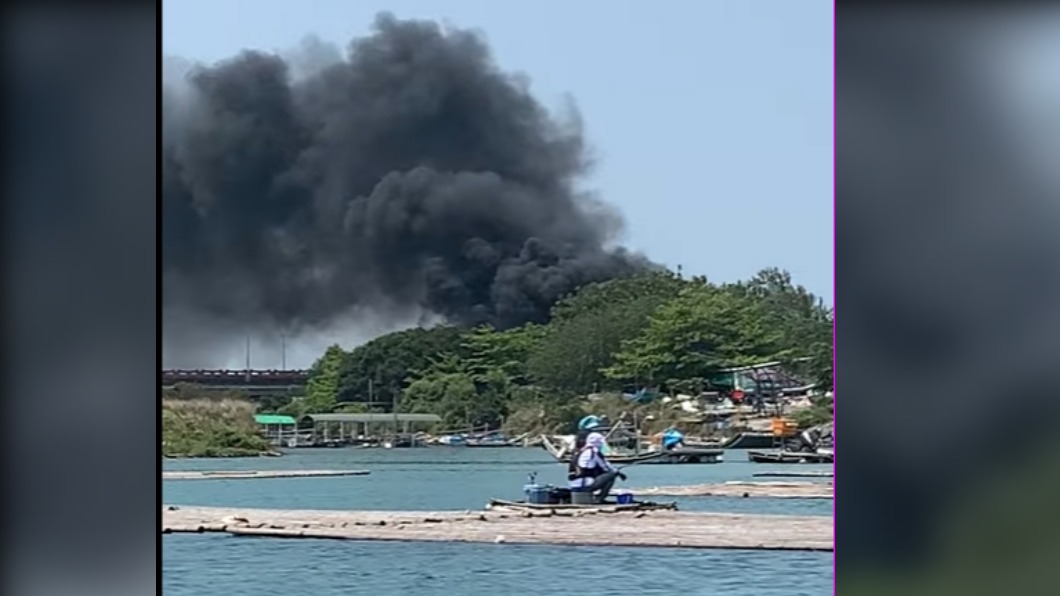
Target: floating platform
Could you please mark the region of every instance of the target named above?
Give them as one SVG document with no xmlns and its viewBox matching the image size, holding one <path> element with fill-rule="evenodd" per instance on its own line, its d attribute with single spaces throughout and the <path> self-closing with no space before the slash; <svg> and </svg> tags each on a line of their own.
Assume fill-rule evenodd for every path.
<svg viewBox="0 0 1060 596">
<path fill-rule="evenodd" d="M 417 541 L 561 545 L 817 551 L 834 551 L 833 519 L 826 516 L 784 516 L 662 511 L 641 511 L 626 515 L 586 510 L 569 514 L 525 511 L 445 512 L 332 511 L 243 509 L 163 506 L 161 521 L 163 534 L 182 532 L 221 532 L 238 536 L 394 541 Z"/>
<path fill-rule="evenodd" d="M 747 498 L 756 497 L 777 498 L 834 499 L 834 488 L 831 484 L 806 482 L 749 482 L 735 481 L 721 484 L 712 484 L 669 486 L 635 489 L 628 489 L 633 494 L 639 496 L 713 497 L 730 497 Z"/>
<path fill-rule="evenodd" d="M 289 478 L 322 477 L 353 476 L 363 476 L 371 473 L 367 470 L 278 470 L 274 471 L 162 471 L 162 480 L 191 480 L 244 479 Z"/>
<path fill-rule="evenodd" d="M 511 501 L 499 499 L 491 499 L 486 506 L 487 511 L 498 511 L 502 510 L 515 511 L 544 512 L 553 515 L 572 515 L 590 513 L 625 513 L 645 511 L 661 511 L 666 510 L 677 511 L 677 503 L 658 503 L 646 501 L 623 504 L 609 502 L 593 504 L 573 504 L 569 503 L 547 504 L 535 504 L 522 501 Z"/>
<path fill-rule="evenodd" d="M 754 477 L 767 477 L 790 478 L 834 478 L 834 471 L 810 471 L 806 472 L 790 471 L 785 472 L 764 472 L 751 474 Z"/>
</svg>

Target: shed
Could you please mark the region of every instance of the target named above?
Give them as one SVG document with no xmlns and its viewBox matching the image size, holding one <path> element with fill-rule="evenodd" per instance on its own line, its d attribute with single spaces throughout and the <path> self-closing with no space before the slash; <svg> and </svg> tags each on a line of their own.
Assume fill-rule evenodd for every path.
<svg viewBox="0 0 1060 596">
<path fill-rule="evenodd" d="M 293 417 L 284 415 L 270 414 L 258 414 L 254 417 L 256 423 L 261 426 L 267 439 L 274 445 L 283 445 L 285 442 L 285 438 L 296 439 L 296 431 L 295 427 L 297 422 Z"/>
<path fill-rule="evenodd" d="M 303 428 L 311 426 L 314 437 L 320 436 L 326 441 L 331 440 L 329 429 L 337 427 L 340 442 L 347 437 L 352 438 L 359 434 L 364 437 L 369 435 L 369 425 L 374 425 L 383 428 L 386 433 L 394 434 L 398 432 L 409 433 L 411 427 L 416 426 L 424 427 L 441 422 L 441 417 L 433 414 L 403 413 L 331 413 L 305 415 L 300 421 L 299 426 Z"/>
</svg>

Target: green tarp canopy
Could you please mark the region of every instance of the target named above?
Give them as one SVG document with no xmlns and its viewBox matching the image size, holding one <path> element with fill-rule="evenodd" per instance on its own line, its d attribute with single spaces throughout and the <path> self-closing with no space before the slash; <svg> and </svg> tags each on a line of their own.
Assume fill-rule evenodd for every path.
<svg viewBox="0 0 1060 596">
<path fill-rule="evenodd" d="M 292 417 L 283 415 L 262 414 L 258 415 L 255 415 L 255 421 L 260 425 L 295 425 L 297 421 Z"/>
</svg>

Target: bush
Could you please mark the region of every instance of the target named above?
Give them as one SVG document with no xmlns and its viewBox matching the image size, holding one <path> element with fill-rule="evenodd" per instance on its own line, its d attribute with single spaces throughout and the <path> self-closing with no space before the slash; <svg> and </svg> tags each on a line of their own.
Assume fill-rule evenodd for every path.
<svg viewBox="0 0 1060 596">
<path fill-rule="evenodd" d="M 255 405 L 249 401 L 233 399 L 162 399 L 163 455 L 167 457 L 226 457 L 255 456 L 271 451 L 271 447 L 261 433 L 254 419 Z"/>
</svg>

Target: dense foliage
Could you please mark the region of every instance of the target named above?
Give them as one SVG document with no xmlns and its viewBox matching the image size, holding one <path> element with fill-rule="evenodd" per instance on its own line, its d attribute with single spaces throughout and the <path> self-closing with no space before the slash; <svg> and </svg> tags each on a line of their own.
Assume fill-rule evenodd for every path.
<svg viewBox="0 0 1060 596">
<path fill-rule="evenodd" d="M 226 457 L 255 456 L 272 450 L 266 439 L 262 436 L 254 419 L 255 405 L 244 399 L 222 398 L 196 398 L 170 397 L 162 399 L 162 448 L 164 457 Z"/>
<path fill-rule="evenodd" d="M 821 300 L 793 282 L 787 272 L 768 268 L 745 282 L 718 285 L 701 278 L 683 279 L 669 272 L 657 272 L 586 286 L 554 305 L 549 323 L 502 330 L 485 327 L 466 329 L 449 326 L 408 330 L 382 336 L 347 352 L 333 345 L 314 366 L 301 410 L 315 412 L 348 409 L 437 413 L 452 427 L 498 426 L 507 420 L 522 428 L 566 425 L 582 411 L 574 396 L 647 387 L 670 393 L 703 386 L 721 368 L 772 360 L 789 361 L 801 376 L 831 390 L 833 313 Z"/>
</svg>

